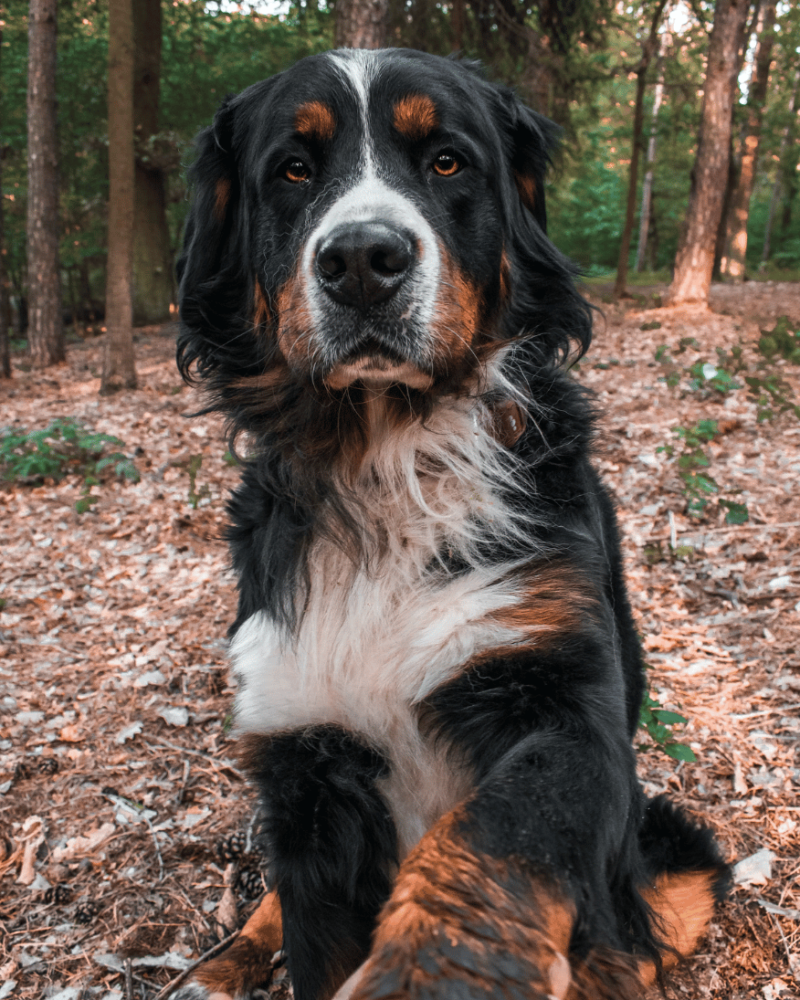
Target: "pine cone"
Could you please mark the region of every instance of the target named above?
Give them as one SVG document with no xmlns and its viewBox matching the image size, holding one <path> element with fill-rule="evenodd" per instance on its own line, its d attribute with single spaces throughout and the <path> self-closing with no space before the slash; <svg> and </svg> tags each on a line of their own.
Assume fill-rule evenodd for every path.
<svg viewBox="0 0 800 1000">
<path fill-rule="evenodd" d="M 232 861 L 241 856 L 244 852 L 246 844 L 246 835 L 241 831 L 237 831 L 233 833 L 217 842 L 216 847 L 216 852 L 221 860 L 226 863 Z"/>
<path fill-rule="evenodd" d="M 100 908 L 99 904 L 95 901 L 91 900 L 85 900 L 78 905 L 75 914 L 75 921 L 80 924 L 89 924 L 99 912 Z"/>
<path fill-rule="evenodd" d="M 238 872 L 237 888 L 244 899 L 249 900 L 258 898 L 264 893 L 264 887 L 261 872 L 256 869 L 249 868 Z"/>
<path fill-rule="evenodd" d="M 48 888 L 44 894 L 44 902 L 49 903 L 53 902 L 60 905 L 67 904 L 70 900 L 72 895 L 72 891 L 71 887 L 63 883 L 59 883 L 53 887 Z"/>
</svg>

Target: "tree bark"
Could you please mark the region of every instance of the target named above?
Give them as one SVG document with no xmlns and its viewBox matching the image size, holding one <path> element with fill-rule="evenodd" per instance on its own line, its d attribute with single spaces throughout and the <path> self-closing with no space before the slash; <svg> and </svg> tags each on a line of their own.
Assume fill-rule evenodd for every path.
<svg viewBox="0 0 800 1000">
<path fill-rule="evenodd" d="M 376 49 L 386 46 L 389 0 L 336 0 L 334 11 L 335 18 L 334 31 L 334 45 L 338 48 L 353 48 Z"/>
<path fill-rule="evenodd" d="M 624 295 L 627 281 L 628 263 L 635 211 L 638 167 L 642 137 L 644 114 L 643 110 L 646 76 L 653 55 L 658 49 L 658 26 L 667 0 L 659 0 L 652 20 L 649 34 L 643 45 L 641 59 L 636 69 L 637 84 L 634 113 L 632 145 L 626 213 L 620 248 L 614 293 L 614 298 L 618 299 Z"/>
<path fill-rule="evenodd" d="M 6 252 L 4 236 L 4 208 L 2 194 L 2 156 L 0 156 L 0 378 L 5 379 L 11 378 L 11 373 L 9 331 L 9 320 L 7 304 L 8 300 L 8 288 L 6 270 Z M 2 53 L 3 31 L 0 27 L 0 54 Z"/>
<path fill-rule="evenodd" d="M 136 386 L 132 323 L 132 274 L 135 183 L 134 179 L 133 104 L 134 57 L 132 0 L 109 0 L 108 136 L 109 149 L 108 257 L 106 291 L 106 336 L 103 373 L 100 393 L 104 395 Z"/>
<path fill-rule="evenodd" d="M 133 313 L 135 325 L 165 322 L 169 318 L 173 290 L 171 249 L 166 213 L 166 187 L 164 171 L 153 158 L 150 142 L 158 132 L 162 34 L 161 0 L 133 0 L 135 64 L 134 69 L 135 195 L 134 247 L 133 254 Z"/>
<path fill-rule="evenodd" d="M 781 193 L 782 185 L 782 179 L 790 138 L 793 133 L 794 113 L 800 89 L 800 68 L 796 73 L 787 111 L 787 122 L 782 133 L 778 159 L 779 163 L 777 175 L 773 187 L 768 213 L 761 259 L 760 269 L 764 268 L 770 256 L 771 250 L 771 237 L 774 218 Z"/>
<path fill-rule="evenodd" d="M 29 58 L 27 103 L 28 125 L 28 176 L 27 231 L 29 322 L 29 344 L 33 366 L 41 368 L 63 361 L 65 356 L 61 301 L 59 258 L 59 194 L 56 80 L 57 0 L 31 0 L 29 18 Z"/>
<path fill-rule="evenodd" d="M 672 305 L 691 302 L 706 303 L 710 289 L 717 232 L 721 216 L 729 163 L 733 100 L 735 91 L 739 48 L 744 33 L 749 0 L 717 0 L 709 46 L 698 151 L 693 171 L 690 198 L 682 237 L 676 257 L 674 277 L 668 293 L 668 303 Z"/>
<path fill-rule="evenodd" d="M 463 46 L 463 42 L 465 15 L 465 0 L 453 0 L 451 16 L 452 21 L 453 43 L 453 52 L 461 52 Z"/>
<path fill-rule="evenodd" d="M 754 185 L 758 151 L 772 56 L 777 0 L 765 0 L 761 10 L 761 22 L 755 54 L 747 104 L 747 115 L 741 138 L 737 182 L 731 193 L 729 208 L 727 214 L 725 243 L 720 265 L 720 274 L 738 284 L 744 280 L 747 243 L 747 230 L 750 202 Z"/>
</svg>

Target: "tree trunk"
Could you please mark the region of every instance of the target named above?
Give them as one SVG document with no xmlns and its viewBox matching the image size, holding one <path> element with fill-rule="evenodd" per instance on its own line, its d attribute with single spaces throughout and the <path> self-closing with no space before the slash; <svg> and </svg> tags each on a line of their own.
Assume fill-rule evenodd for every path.
<svg viewBox="0 0 800 1000">
<path fill-rule="evenodd" d="M 109 0 L 108 138 L 109 152 L 108 256 L 106 294 L 106 339 L 101 394 L 105 395 L 136 386 L 132 329 L 132 272 L 134 205 L 133 87 L 134 69 L 132 0 Z"/>
<path fill-rule="evenodd" d="M 9 330 L 7 302 L 8 298 L 8 288 L 6 270 L 4 233 L 4 210 L 2 194 L 2 158 L 0 155 L 0 378 L 5 379 L 11 378 Z M 0 27 L 0 54 L 2 53 L 3 31 Z"/>
<path fill-rule="evenodd" d="M 459 53 L 463 47 L 463 40 L 465 16 L 465 0 L 453 0 L 452 13 L 453 51 Z"/>
<path fill-rule="evenodd" d="M 741 139 L 737 183 L 731 194 L 730 205 L 727 215 L 725 245 L 720 264 L 720 274 L 737 283 L 744 281 L 747 243 L 747 229 L 751 196 L 754 184 L 758 151 L 772 56 L 777 0 L 765 0 L 761 10 L 762 22 L 760 26 L 747 102 L 747 116 Z"/>
<path fill-rule="evenodd" d="M 641 206 L 640 211 L 640 222 L 635 269 L 637 273 L 642 271 L 645 261 L 652 202 L 652 193 L 654 174 L 654 167 L 657 139 L 657 118 L 663 98 L 664 88 L 663 53 L 670 42 L 670 36 L 666 33 L 660 38 L 658 60 L 657 80 L 654 92 L 654 99 L 651 117 L 651 132 L 648 143 L 646 162 L 646 171 L 643 182 Z"/>
<path fill-rule="evenodd" d="M 636 70 L 637 84 L 634 113 L 632 145 L 626 213 L 620 248 L 616 280 L 613 294 L 615 299 L 622 297 L 626 289 L 629 253 L 634 220 L 639 159 L 643 128 L 643 108 L 647 69 L 658 46 L 657 28 L 667 0 L 660 0 L 654 13 L 649 35 L 643 44 L 641 60 Z"/>
<path fill-rule="evenodd" d="M 689 302 L 707 303 L 713 269 L 716 238 L 720 220 L 729 164 L 733 98 L 735 93 L 739 46 L 743 36 L 748 9 L 748 0 L 717 0 L 707 62 L 701 125 L 696 161 L 692 173 L 691 193 L 682 237 L 676 257 L 674 277 L 668 294 L 668 303 L 672 305 Z"/>
<path fill-rule="evenodd" d="M 29 322 L 29 342 L 33 366 L 41 368 L 63 361 L 65 356 L 59 269 L 59 196 L 56 83 L 57 0 L 31 0 L 29 19 L 29 61 L 27 103 L 28 125 L 28 177 L 27 232 Z"/>
<path fill-rule="evenodd" d="M 376 49 L 386 45 L 388 9 L 389 5 L 388 0 L 336 0 L 335 6 L 334 45 L 338 48 L 353 48 Z"/>
<path fill-rule="evenodd" d="M 773 187 L 766 225 L 760 268 L 764 268 L 770 256 L 771 250 L 771 236 L 775 213 L 780 197 L 782 185 L 782 174 L 784 169 L 790 137 L 793 133 L 794 113 L 800 88 L 800 68 L 796 73 L 787 113 L 787 123 L 782 132 L 779 154 L 779 163 L 777 175 Z"/>
<path fill-rule="evenodd" d="M 135 175 L 135 209 L 133 265 L 133 307 L 134 325 L 164 322 L 169 319 L 173 289 L 171 251 L 166 212 L 166 188 L 164 172 L 153 160 L 150 140 L 158 133 L 162 32 L 161 0 L 133 0 L 135 66 L 134 71 L 134 124 L 136 144 Z"/>
</svg>

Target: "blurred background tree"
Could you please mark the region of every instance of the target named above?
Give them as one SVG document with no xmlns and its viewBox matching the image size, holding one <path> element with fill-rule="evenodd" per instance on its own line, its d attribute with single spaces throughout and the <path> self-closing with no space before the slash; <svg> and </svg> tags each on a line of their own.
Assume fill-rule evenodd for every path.
<svg viewBox="0 0 800 1000">
<path fill-rule="evenodd" d="M 716 5 L 710 0 L 667 0 L 657 26 L 658 47 L 642 67 L 643 42 L 648 38 L 658 0 L 624 3 L 601 0 L 254 0 L 238 4 L 228 0 L 133 0 L 135 45 L 134 136 L 136 195 L 133 278 L 134 322 L 155 324 L 174 314 L 174 265 L 187 208 L 185 173 L 194 135 L 210 121 L 221 98 L 339 41 L 406 46 L 482 59 L 491 78 L 513 85 L 530 104 L 558 121 L 565 133 L 549 184 L 550 235 L 561 249 L 578 260 L 587 275 L 613 279 L 618 267 L 630 189 L 635 207 L 626 261 L 646 268 L 628 281 L 669 281 L 687 208 L 698 145 L 707 58 Z M 57 47 L 59 276 L 69 337 L 101 333 L 105 316 L 108 210 L 108 0 L 59 0 Z M 739 168 L 755 127 L 759 142 L 752 159 L 744 275 L 800 279 L 800 214 L 797 208 L 800 4 L 749 0 L 746 30 L 737 55 L 739 70 L 731 123 L 734 166 Z M 26 107 L 29 3 L 4 0 L 0 110 L 5 267 L 13 348 L 20 349 L 28 338 L 31 289 L 25 221 L 29 195 Z M 774 19 L 769 46 L 769 72 L 764 86 L 764 26 Z M 634 141 L 641 160 L 633 190 L 628 187 Z M 643 125 L 640 136 L 633 136 L 638 81 Z M 642 186 L 647 179 L 646 225 L 642 225 Z"/>
</svg>

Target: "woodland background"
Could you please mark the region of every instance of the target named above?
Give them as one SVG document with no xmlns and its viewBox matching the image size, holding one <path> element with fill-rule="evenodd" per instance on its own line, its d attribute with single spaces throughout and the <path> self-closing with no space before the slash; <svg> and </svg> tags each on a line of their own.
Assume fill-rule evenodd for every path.
<svg viewBox="0 0 800 1000">
<path fill-rule="evenodd" d="M 669 978 L 671 996 L 774 1000 L 800 997 L 800 450 L 800 237 L 798 107 L 800 96 L 800 6 L 775 0 L 614 3 L 603 0 L 347 0 L 268 7 L 175 0 L 34 0 L 4 3 L 0 58 L 0 775 L 0 1000 L 156 1000 L 199 958 L 237 932 L 263 891 L 256 805 L 236 766 L 223 637 L 237 600 L 223 535 L 226 500 L 239 475 L 216 417 L 189 418 L 202 404 L 174 369 L 175 264 L 188 203 L 185 175 L 195 133 L 209 122 L 222 97 L 332 44 L 401 45 L 474 56 L 565 129 L 547 193 L 550 235 L 584 269 L 583 290 L 597 307 L 594 347 L 572 372 L 598 396 L 597 465 L 618 498 L 629 584 L 648 665 L 649 688 L 638 734 L 640 774 L 649 795 L 665 791 L 716 830 L 738 878 L 694 961 Z M 279 960 L 268 996 L 286 1000 L 291 990 Z"/>
</svg>

